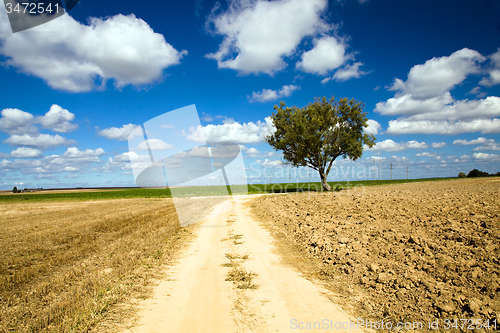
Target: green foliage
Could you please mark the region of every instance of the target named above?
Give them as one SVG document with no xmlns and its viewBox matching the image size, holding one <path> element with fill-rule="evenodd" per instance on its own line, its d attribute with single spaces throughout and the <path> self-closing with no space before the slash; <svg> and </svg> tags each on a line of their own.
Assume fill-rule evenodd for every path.
<svg viewBox="0 0 500 333">
<path fill-rule="evenodd" d="M 170 189 L 148 189 L 138 188 L 136 189 L 122 189 L 105 190 L 94 192 L 52 193 L 32 193 L 20 194 L 15 196 L 9 195 L 0 195 L 0 202 L 25 201 L 49 201 L 72 200 L 94 200 L 140 198 L 171 198 Z M 322 192 L 322 184 L 318 182 L 310 183 L 286 183 L 264 184 L 234 185 L 231 188 L 234 195 L 243 194 L 281 193 L 298 192 Z M 329 185 L 333 187 L 336 191 L 340 191 L 358 186 L 371 186 L 429 181 L 438 181 L 449 180 L 452 178 L 430 178 L 428 179 L 414 179 L 378 180 L 346 181 L 330 182 Z M 227 195 L 226 186 L 202 186 L 204 187 L 184 188 L 184 193 L 179 193 L 183 196 L 189 197 L 193 195 L 204 196 L 212 196 Z M 361 187 L 358 192 L 363 192 Z M 180 192 L 176 190 L 176 195 Z"/>
<path fill-rule="evenodd" d="M 93 192 L 68 192 L 52 193 L 49 191 L 30 193 L 25 193 L 14 196 L 0 195 L 0 202 L 25 200 L 36 201 L 74 200 L 90 200 L 113 199 L 142 198 L 171 198 L 172 196 L 169 188 L 165 189 L 131 188 L 126 189 L 105 189 Z M 215 196 L 227 195 L 227 186 L 200 186 L 194 187 L 176 188 L 175 195 L 179 197 Z M 248 189 L 246 185 L 230 186 L 234 195 L 247 193 Z"/>
<path fill-rule="evenodd" d="M 363 111 L 364 104 L 353 99 L 342 98 L 337 102 L 333 96 L 329 101 L 324 96 L 322 99 L 316 98 L 314 103 L 309 103 L 305 108 L 289 107 L 283 102 L 276 106 L 271 118 L 276 129 L 274 133 L 266 137 L 266 141 L 276 150 L 282 150 L 285 163 L 295 166 L 307 166 L 319 172 L 324 190 L 330 190 L 326 178 L 335 159 L 339 157 L 354 160 L 361 158 L 364 144 L 372 148 L 376 139 L 373 135 L 364 134 L 363 130 L 368 126 L 366 115 Z"/>
<path fill-rule="evenodd" d="M 17 187 L 14 187 L 12 191 L 14 193 L 18 193 L 18 191 Z"/>
<path fill-rule="evenodd" d="M 309 183 L 286 183 L 264 184 L 248 184 L 248 194 L 275 193 L 313 192 L 322 192 L 324 189 L 320 182 L 313 182 Z M 358 186 L 358 192 L 360 193 L 364 192 L 362 186 L 374 186 L 394 184 L 412 183 L 426 181 L 447 181 L 457 178 L 428 178 L 426 179 L 413 179 L 375 180 L 345 181 L 328 182 L 329 184 L 335 191 L 339 192 L 343 190 L 352 189 Z"/>
<path fill-rule="evenodd" d="M 486 172 L 480 171 L 477 169 L 473 169 L 468 173 L 467 177 L 487 177 L 490 175 Z"/>
<path fill-rule="evenodd" d="M 465 178 L 466 176 L 464 172 L 459 172 L 458 177 L 459 178 Z"/>
</svg>

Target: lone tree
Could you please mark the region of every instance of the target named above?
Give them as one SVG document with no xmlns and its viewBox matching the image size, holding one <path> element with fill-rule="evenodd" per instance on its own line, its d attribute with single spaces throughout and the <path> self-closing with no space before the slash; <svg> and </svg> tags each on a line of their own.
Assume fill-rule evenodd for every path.
<svg viewBox="0 0 500 333">
<path fill-rule="evenodd" d="M 274 149 L 283 151 L 283 158 L 286 163 L 295 166 L 306 166 L 318 171 L 324 190 L 329 191 L 332 189 L 327 182 L 327 177 L 336 158 L 340 156 L 353 160 L 361 158 L 364 144 L 372 148 L 376 138 L 363 132 L 367 125 L 366 113 L 362 112 L 364 104 L 353 99 L 342 98 L 337 102 L 333 96 L 329 101 L 324 96 L 322 99 L 316 98 L 314 103 L 310 103 L 304 108 L 288 107 L 282 102 L 274 107 L 275 112 L 270 116 L 277 131 L 264 138 Z"/>
<path fill-rule="evenodd" d="M 16 186 L 15 186 L 12 191 L 14 193 L 18 193 L 18 190 Z"/>
</svg>

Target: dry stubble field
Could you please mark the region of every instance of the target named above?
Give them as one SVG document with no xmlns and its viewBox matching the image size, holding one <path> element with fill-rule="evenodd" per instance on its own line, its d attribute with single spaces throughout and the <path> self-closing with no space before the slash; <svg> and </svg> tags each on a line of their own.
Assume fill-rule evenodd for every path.
<svg viewBox="0 0 500 333">
<path fill-rule="evenodd" d="M 323 280 L 327 287 L 338 294 L 342 303 L 358 318 L 391 321 L 428 321 L 434 318 L 480 318 L 500 321 L 500 179 L 496 178 L 453 180 L 442 182 L 426 182 L 365 188 L 363 196 L 345 192 L 322 194 L 299 194 L 258 198 L 253 205 L 255 214 L 268 226 L 278 241 L 280 250 L 289 261 L 310 276 Z"/>
<path fill-rule="evenodd" d="M 92 329 L 106 317 L 113 316 L 113 312 L 125 310 L 114 306 L 132 298 L 144 297 L 152 281 L 163 273 L 163 265 L 168 264 L 178 249 L 191 234 L 191 228 L 180 228 L 171 199 L 119 199 L 92 201 L 61 201 L 1 203 L 0 208 L 0 332 L 84 332 Z M 196 219 L 221 198 L 202 201 L 208 207 L 190 207 L 190 212 Z M 123 313 L 114 313 L 118 317 L 123 317 Z"/>
</svg>

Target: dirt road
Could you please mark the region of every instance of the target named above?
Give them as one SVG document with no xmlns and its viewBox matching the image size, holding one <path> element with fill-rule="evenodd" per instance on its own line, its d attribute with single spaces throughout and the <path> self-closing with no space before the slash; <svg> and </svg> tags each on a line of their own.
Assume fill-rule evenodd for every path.
<svg viewBox="0 0 500 333">
<path fill-rule="evenodd" d="M 351 318 L 341 308 L 330 301 L 327 290 L 302 277 L 297 271 L 282 264 L 272 245 L 273 240 L 269 233 L 249 215 L 249 209 L 243 205 L 252 197 L 235 197 L 217 205 L 214 211 L 199 228 L 196 233 L 196 237 L 177 264 L 168 269 L 167 278 L 156 287 L 152 298 L 139 302 L 138 319 L 123 332 L 191 332 L 294 332 L 298 331 L 317 332 L 344 323 L 344 328 L 336 331 L 348 331 L 347 324 Z M 234 282 L 227 281 L 229 272 L 238 273 Z M 324 326 L 319 330 L 318 323 Z"/>
</svg>

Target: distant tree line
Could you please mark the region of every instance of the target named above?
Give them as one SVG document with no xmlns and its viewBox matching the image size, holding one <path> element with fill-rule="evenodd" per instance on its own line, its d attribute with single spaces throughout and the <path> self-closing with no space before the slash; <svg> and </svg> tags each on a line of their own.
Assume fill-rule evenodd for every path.
<svg viewBox="0 0 500 333">
<path fill-rule="evenodd" d="M 500 176 L 500 172 L 498 172 L 495 174 L 490 174 L 486 172 L 481 171 L 477 169 L 472 169 L 466 176 L 464 172 L 460 172 L 458 175 L 458 178 L 462 178 L 469 177 L 467 178 L 478 177 L 485 177 Z"/>
<path fill-rule="evenodd" d="M 38 188 L 34 189 L 33 187 L 33 189 L 25 188 L 24 190 L 20 189 L 19 189 L 15 186 L 12 191 L 14 193 L 20 193 L 31 192 L 35 192 L 37 190 L 43 190 L 43 188 Z"/>
</svg>

